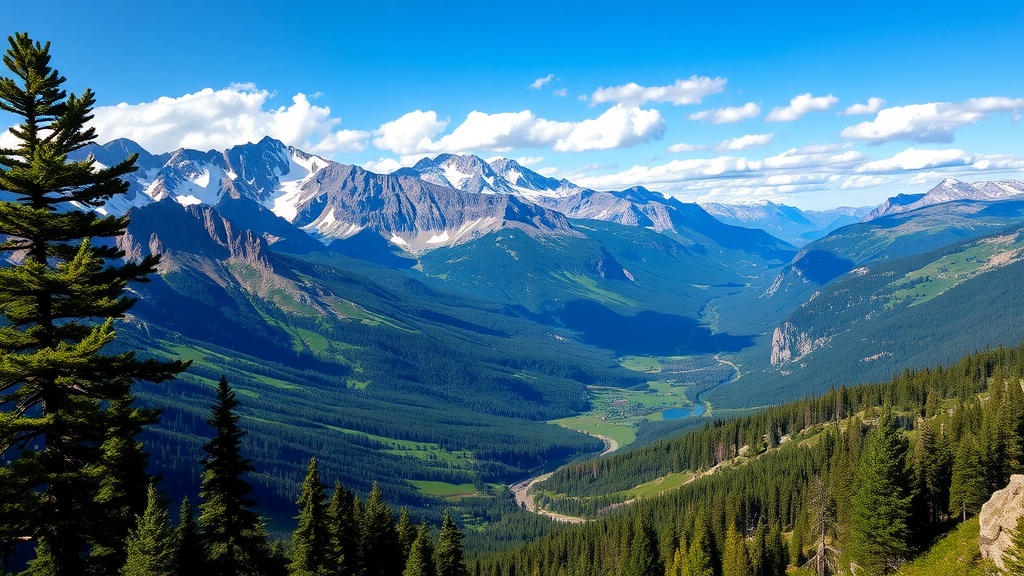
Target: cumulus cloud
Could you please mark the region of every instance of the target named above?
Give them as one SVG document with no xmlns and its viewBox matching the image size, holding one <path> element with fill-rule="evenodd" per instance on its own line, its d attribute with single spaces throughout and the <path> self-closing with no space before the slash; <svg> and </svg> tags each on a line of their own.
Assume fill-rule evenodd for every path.
<svg viewBox="0 0 1024 576">
<path fill-rule="evenodd" d="M 771 143 L 774 137 L 772 132 L 767 134 L 760 134 L 746 135 L 726 140 L 715 146 L 714 150 L 719 152 L 740 151 L 751 148 L 757 148 L 766 146 Z"/>
<path fill-rule="evenodd" d="M 666 151 L 670 153 L 680 153 L 696 151 L 701 150 L 706 150 L 708 147 L 705 145 L 697 145 L 685 143 L 678 143 L 667 147 Z"/>
<path fill-rule="evenodd" d="M 776 107 L 766 116 L 765 121 L 770 122 L 786 122 L 798 120 L 808 112 L 828 110 L 838 102 L 839 99 L 830 94 L 827 96 L 817 97 L 813 96 L 809 93 L 805 93 L 792 98 L 789 105 L 784 107 Z"/>
<path fill-rule="evenodd" d="M 847 178 L 841 185 L 841 189 L 861 189 L 879 186 L 887 182 L 887 179 L 881 176 L 871 175 L 855 175 Z"/>
<path fill-rule="evenodd" d="M 874 114 L 878 112 L 882 107 L 886 103 L 884 99 L 876 97 L 870 97 L 868 102 L 863 104 L 859 103 L 851 105 L 844 110 L 838 113 L 838 115 L 855 115 Z"/>
<path fill-rule="evenodd" d="M 664 120 L 658 111 L 616 105 L 597 117 L 577 122 L 560 122 L 537 117 L 530 110 L 492 114 L 476 111 L 471 112 L 462 123 L 449 133 L 438 139 L 438 135 L 447 127 L 448 121 L 439 121 L 435 112 L 414 111 L 381 126 L 373 140 L 374 147 L 400 154 L 485 151 L 504 152 L 519 148 L 551 147 L 554 151 L 571 152 L 622 148 L 661 138 L 664 130 Z"/>
<path fill-rule="evenodd" d="M 645 87 L 632 83 L 608 88 L 602 87 L 597 89 L 590 98 L 592 105 L 610 102 L 628 106 L 639 106 L 649 102 L 663 103 L 668 102 L 677 105 L 699 104 L 704 97 L 722 92 L 727 82 L 724 78 L 713 78 L 695 75 L 686 80 L 678 79 L 674 84 L 666 86 Z"/>
<path fill-rule="evenodd" d="M 706 110 L 688 115 L 688 119 L 706 124 L 720 124 L 733 123 L 756 117 L 761 113 L 761 109 L 759 105 L 753 102 L 749 102 L 741 107 L 725 107 Z"/>
<path fill-rule="evenodd" d="M 899 140 L 917 142 L 951 142 L 955 131 L 960 128 L 990 117 L 993 112 L 1008 112 L 1019 114 L 1024 110 L 1024 98 L 1013 99 L 1004 97 L 987 97 L 971 99 L 961 103 L 942 102 L 910 105 L 883 109 L 878 112 L 874 120 L 860 123 L 846 128 L 841 132 L 841 137 L 877 143 Z"/>
<path fill-rule="evenodd" d="M 426 111 L 416 110 L 406 114 L 395 120 L 382 124 L 376 132 L 372 143 L 377 149 L 387 150 L 400 154 L 410 154 L 427 150 L 430 146 L 433 138 L 447 127 L 449 120 L 438 120 L 436 111 Z"/>
<path fill-rule="evenodd" d="M 528 87 L 529 89 L 538 90 L 542 89 L 546 85 L 556 78 L 554 74 L 549 74 L 545 76 L 538 78 L 532 83 Z"/>
<path fill-rule="evenodd" d="M 554 95 L 558 97 L 565 97 L 568 95 L 568 91 L 566 88 L 562 88 L 554 91 L 553 92 Z"/>
<path fill-rule="evenodd" d="M 125 138 L 135 141 L 148 150 L 157 153 L 172 151 L 179 148 L 208 149 L 222 149 L 244 143 L 257 141 L 268 135 L 285 143 L 308 151 L 327 155 L 344 151 L 362 151 L 369 133 L 355 130 L 337 130 L 341 118 L 333 117 L 329 108 L 312 104 L 307 96 L 300 93 L 293 96 L 291 105 L 267 110 L 266 105 L 273 96 L 270 92 L 246 84 L 215 90 L 209 88 L 179 97 L 163 97 L 151 102 L 95 107 L 93 124 L 101 141 Z"/>
<path fill-rule="evenodd" d="M 889 158 L 865 163 L 857 168 L 856 173 L 883 173 L 918 170 L 970 165 L 975 161 L 975 157 L 959 149 L 929 150 L 910 148 Z"/>
</svg>

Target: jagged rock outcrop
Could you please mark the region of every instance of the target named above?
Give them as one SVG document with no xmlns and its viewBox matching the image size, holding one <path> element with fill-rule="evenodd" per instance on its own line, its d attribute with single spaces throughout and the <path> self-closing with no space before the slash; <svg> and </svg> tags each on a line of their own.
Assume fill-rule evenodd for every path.
<svg viewBox="0 0 1024 576">
<path fill-rule="evenodd" d="M 982 556 L 986 558 L 991 558 L 1000 569 L 1004 568 L 1002 556 L 1006 550 L 1012 546 L 1011 535 L 1021 515 L 1024 515 L 1024 475 L 1015 474 L 1011 476 L 1009 484 L 1003 489 L 995 492 L 988 502 L 984 504 L 979 516 L 980 524 L 979 544 Z"/>
<path fill-rule="evenodd" d="M 805 332 L 800 331 L 797 327 L 787 320 L 773 331 L 770 359 L 772 366 L 779 366 L 798 359 L 808 354 L 823 344 L 825 339 L 812 340 L 810 336 Z"/>
</svg>

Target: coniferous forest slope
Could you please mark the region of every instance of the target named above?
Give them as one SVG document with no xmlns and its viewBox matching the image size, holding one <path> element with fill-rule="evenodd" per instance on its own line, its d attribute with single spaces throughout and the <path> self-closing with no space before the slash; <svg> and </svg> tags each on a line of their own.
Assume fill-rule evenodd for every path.
<svg viewBox="0 0 1024 576">
<path fill-rule="evenodd" d="M 237 530 L 254 574 L 264 560 L 296 574 L 320 573 L 326 547 L 339 560 L 347 537 L 360 574 L 398 574 L 415 556 L 451 559 L 448 573 L 462 575 L 460 523 L 480 574 L 748 574 L 777 574 L 815 554 L 820 561 L 873 573 L 892 571 L 1024 468 L 1024 349 L 1010 348 L 1024 339 L 1024 300 L 1015 288 L 1024 249 L 1024 203 L 963 199 L 889 213 L 836 230 L 799 250 L 763 231 L 724 224 L 700 207 L 641 188 L 602 192 L 543 177 L 507 160 L 444 155 L 390 175 L 309 155 L 269 138 L 223 151 L 180 150 L 157 156 L 124 139 L 99 146 L 86 126 L 93 96 L 68 97 L 44 47 L 19 34 L 5 62 L 27 86 L 5 77 L 0 93 L 6 111 L 24 116 L 17 148 L 0 150 L 0 226 L 5 263 L 0 269 L 0 393 L 2 553 L 38 555 L 30 574 L 116 573 L 147 530 L 185 541 L 196 497 L 203 561 L 227 571 L 234 561 L 216 520 L 233 509 L 247 527 Z M 508 486 L 546 472 L 553 474 L 525 495 L 530 505 L 583 522 L 577 527 L 562 526 L 518 506 Z M 314 537 L 326 514 L 322 477 L 336 481 L 331 540 Z M 413 530 L 409 514 L 444 522 L 434 555 L 430 529 Z M 163 494 L 185 510 L 172 535 Z M 400 529 L 387 502 L 408 507 Z M 281 544 L 271 553 L 262 513 Z M 382 554 L 401 537 L 402 555 Z M 456 183 L 443 175 L 477 171 Z"/>
<path fill-rule="evenodd" d="M 150 431 L 156 458 L 174 494 L 195 492 L 194 475 L 173 474 L 179 465 L 195 466 L 203 427 L 200 402 L 220 373 L 227 373 L 248 402 L 258 463 L 281 472 L 259 478 L 256 489 L 270 510 L 287 510 L 308 456 L 321 444 L 332 447 L 320 466 L 364 494 L 376 479 L 391 500 L 430 509 L 440 494 L 470 485 L 477 494 L 602 449 L 599 440 L 546 422 L 600 410 L 594 390 L 604 387 L 644 389 L 652 379 L 695 401 L 697 394 L 717 410 L 745 409 L 815 394 L 836 385 L 881 379 L 906 367 L 931 366 L 982 346 L 1018 342 L 1024 335 L 1009 312 L 1023 306 L 1007 279 L 1019 268 L 1017 231 L 1024 221 L 1018 202 L 954 202 L 889 216 L 837 230 L 797 252 L 764 233 L 718 224 L 697 206 L 667 201 L 648 191 L 580 192 L 576 212 L 596 216 L 595 203 L 636 209 L 652 218 L 632 221 L 567 219 L 549 207 L 521 208 L 530 198 L 510 192 L 510 204 L 480 204 L 474 192 L 416 180 L 408 174 L 392 179 L 330 163 L 267 139 L 220 153 L 186 151 L 142 158 L 143 174 L 132 182 L 131 225 L 119 244 L 130 255 L 163 254 L 159 278 L 136 289 L 141 297 L 126 328 L 127 342 L 161 357 L 195 360 L 180 386 L 142 391 L 144 401 L 166 407 L 168 417 Z M 693 421 L 661 421 L 655 409 L 633 423 L 642 442 L 695 425 Z M 636 365 L 676 363 L 676 357 L 696 365 L 722 365 L 733 377 L 707 379 L 694 369 L 651 371 Z M 120 141 L 80 151 L 112 164 L 138 146 Z M 216 173 L 244 175 L 214 184 Z M 441 212 L 421 207 L 425 195 Z M 282 209 L 283 197 L 296 201 L 296 208 Z"/>
</svg>

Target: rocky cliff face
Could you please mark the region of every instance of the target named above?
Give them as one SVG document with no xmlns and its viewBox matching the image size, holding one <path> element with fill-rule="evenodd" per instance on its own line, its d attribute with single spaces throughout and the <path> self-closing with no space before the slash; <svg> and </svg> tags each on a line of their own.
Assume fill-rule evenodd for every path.
<svg viewBox="0 0 1024 576">
<path fill-rule="evenodd" d="M 1012 475 L 1007 487 L 994 493 L 989 501 L 983 505 L 979 518 L 980 524 L 979 544 L 982 556 L 986 558 L 991 558 L 1000 569 L 1004 569 L 1003 555 L 1006 550 L 1011 547 L 1011 535 L 1021 515 L 1024 515 L 1024 475 Z"/>
<path fill-rule="evenodd" d="M 777 367 L 798 360 L 826 343 L 826 338 L 812 339 L 808 333 L 800 331 L 797 327 L 790 322 L 786 321 L 774 330 L 772 340 L 770 361 L 772 365 Z"/>
</svg>

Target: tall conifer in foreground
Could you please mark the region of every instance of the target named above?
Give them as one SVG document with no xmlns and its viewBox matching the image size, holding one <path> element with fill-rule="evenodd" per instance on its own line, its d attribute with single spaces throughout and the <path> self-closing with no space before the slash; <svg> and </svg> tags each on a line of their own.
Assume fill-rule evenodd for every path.
<svg viewBox="0 0 1024 576">
<path fill-rule="evenodd" d="M 137 526 L 130 531 L 126 543 L 126 562 L 119 572 L 124 576 L 173 576 L 177 573 L 176 566 L 179 533 L 170 524 L 170 516 L 156 487 L 151 483 L 148 492 L 148 501 L 144 514 L 137 518 Z"/>
<path fill-rule="evenodd" d="M 201 528 L 201 541 L 207 560 L 206 574 L 224 576 L 258 575 L 266 572 L 270 555 L 266 531 L 262 520 L 253 509 L 255 503 L 249 496 L 253 488 L 243 477 L 254 470 L 250 460 L 241 456 L 241 442 L 244 432 L 238 425 L 239 416 L 234 412 L 239 402 L 223 375 L 218 385 L 217 400 L 208 423 L 215 428 L 216 434 L 203 448 L 208 454 L 203 460 L 204 469 L 200 489 L 200 515 L 198 521 Z"/>
<path fill-rule="evenodd" d="M 888 410 L 879 419 L 865 449 L 857 476 L 859 487 L 853 502 L 853 540 L 850 550 L 862 574 L 883 574 L 893 570 L 910 556 L 912 501 L 912 479 L 906 464 L 908 442 Z"/>
<path fill-rule="evenodd" d="M 397 576 L 403 571 L 404 567 L 399 548 L 398 537 L 392 512 L 383 499 L 383 494 L 378 484 L 374 483 L 360 518 L 359 543 L 359 573 L 363 576 Z"/>
<path fill-rule="evenodd" d="M 299 511 L 297 527 L 292 538 L 292 561 L 289 568 L 291 574 L 297 576 L 315 576 L 327 573 L 330 565 L 330 537 L 327 521 L 327 504 L 323 486 L 315 458 L 311 458 L 307 475 L 302 486 L 300 497 L 298 501 Z"/>
<path fill-rule="evenodd" d="M 131 401 L 130 387 L 137 379 L 158 382 L 170 379 L 188 365 L 181 362 L 138 361 L 132 353 L 104 354 L 104 348 L 116 338 L 112 320 L 123 316 L 135 301 L 123 295 L 129 281 L 143 281 L 154 271 L 159 257 L 151 255 L 136 262 L 121 262 L 124 254 L 109 240 L 125 233 L 128 217 L 101 216 L 91 210 L 129 189 L 121 177 L 135 170 L 135 155 L 112 167 L 102 167 L 91 158 L 72 163 L 67 156 L 91 143 L 97 134 L 87 126 L 95 100 L 90 89 L 78 96 L 63 91 L 64 78 L 50 66 L 49 46 L 32 41 L 27 34 L 15 34 L 2 61 L 13 76 L 0 78 L 0 109 L 17 117 L 21 123 L 11 129 L 15 148 L 0 150 L 0 225 L 0 253 L 15 263 L 0 268 L 0 422 L 0 450 L 8 460 L 0 470 L 0 551 L 7 551 L 20 542 L 45 541 L 55 576 L 87 573 L 86 549 L 104 535 L 125 526 L 123 508 L 103 505 L 97 501 L 104 443 L 119 426 L 111 426 L 107 407 L 111 401 Z"/>
<path fill-rule="evenodd" d="M 424 521 L 419 527 L 417 531 L 417 536 L 414 540 L 410 548 L 407 558 L 405 569 L 401 576 L 435 576 L 434 551 L 433 543 L 428 526 Z"/>
<path fill-rule="evenodd" d="M 463 556 L 462 536 L 447 510 L 444 515 L 441 529 L 434 553 L 435 558 L 436 576 L 468 576 L 468 571 L 465 566 Z"/>
</svg>

